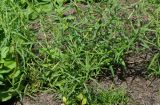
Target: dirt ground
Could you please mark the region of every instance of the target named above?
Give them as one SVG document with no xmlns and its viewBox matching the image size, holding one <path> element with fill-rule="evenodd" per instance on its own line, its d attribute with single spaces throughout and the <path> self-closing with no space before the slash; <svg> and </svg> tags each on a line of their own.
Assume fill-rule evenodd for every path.
<svg viewBox="0 0 160 105">
<path fill-rule="evenodd" d="M 22 101 L 23 105 L 62 105 L 61 104 L 59 100 L 57 100 L 57 96 L 54 94 L 40 93 L 42 94 L 36 94 L 34 97 L 34 99 L 32 99 L 28 97 L 24 97 Z M 18 103 L 15 103 L 15 105 L 22 105 L 20 102 L 16 102 Z"/>
<path fill-rule="evenodd" d="M 128 77 L 124 80 L 126 81 L 120 81 L 116 83 L 112 83 L 114 82 L 106 78 L 103 78 L 103 80 L 100 80 L 99 83 L 103 89 L 109 89 L 110 87 L 111 86 L 117 88 L 124 88 L 127 92 L 129 99 L 129 101 L 127 105 L 160 105 L 160 90 L 159 92 L 160 86 L 160 79 L 156 78 L 153 78 L 147 79 L 143 77 Z M 55 97 L 58 97 L 54 94 L 40 93 L 42 94 L 36 94 L 34 97 L 34 99 L 32 99 L 26 96 L 27 97 L 24 97 L 22 101 L 23 105 L 61 105 L 61 102 Z M 10 103 L 2 104 L 3 105 L 21 105 L 21 103 L 19 102 Z M 96 85 L 95 87 L 97 87 Z"/>
<path fill-rule="evenodd" d="M 116 83 L 116 84 L 109 80 L 103 80 L 99 83 L 104 87 L 102 88 L 108 89 L 111 85 L 117 88 L 124 88 L 126 90 L 129 97 L 129 101 L 127 105 L 160 105 L 160 90 L 159 92 L 160 86 L 160 79 L 155 78 L 157 79 L 151 78 L 153 79 L 148 79 L 141 77 L 128 77 L 124 80 L 126 81 L 121 81 Z"/>
<path fill-rule="evenodd" d="M 129 101 L 128 105 L 160 105 L 160 96 L 159 92 L 160 86 L 160 79 L 157 79 L 153 81 L 154 80 L 147 80 L 144 78 L 138 77 L 134 79 L 135 80 L 131 82 L 133 83 L 130 82 L 132 78 L 127 78 L 127 81 L 126 82 L 128 86 L 127 85 L 127 90 L 130 97 L 130 101 Z M 125 83 L 122 85 L 126 85 Z"/>
</svg>

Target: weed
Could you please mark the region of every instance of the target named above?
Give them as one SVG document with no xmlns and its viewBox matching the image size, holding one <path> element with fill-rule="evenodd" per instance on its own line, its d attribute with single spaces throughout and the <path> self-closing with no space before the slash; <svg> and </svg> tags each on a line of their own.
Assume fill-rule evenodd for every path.
<svg viewBox="0 0 160 105">
<path fill-rule="evenodd" d="M 23 88 L 25 91 L 34 92 L 49 89 L 53 90 L 60 94 L 63 100 L 63 103 L 68 104 L 78 103 L 82 105 L 91 104 L 92 97 L 89 89 L 87 85 L 89 81 L 95 79 L 100 73 L 108 71 L 114 77 L 117 71 L 114 65 L 121 65 L 124 71 L 127 70 L 123 59 L 126 54 L 132 52 L 140 52 L 144 50 L 156 51 L 148 68 L 150 74 L 159 75 L 159 49 L 160 45 L 159 30 L 159 9 L 156 3 L 153 3 L 142 0 L 132 5 L 128 5 L 122 6 L 120 1 L 114 0 L 72 0 L 35 0 L 29 1 L 23 0 L 19 1 L 11 0 L 2 0 L 0 6 L 0 49 L 1 53 L 0 60 L 1 58 L 0 67 L 0 84 L 7 86 L 7 90 L 0 90 L 0 94 L 6 92 L 7 96 L 2 95 L 0 96 L 1 100 L 6 101 L 18 93 L 20 96 L 23 92 Z M 117 90 L 106 90 L 99 93 L 95 103 L 98 104 L 118 104 L 119 102 L 126 103 L 125 91 Z M 31 30 L 28 24 L 31 24 L 35 22 Z M 154 13 L 151 12 L 151 9 L 155 9 Z M 26 85 L 21 81 L 27 81 Z M 154 8 L 149 6 L 154 4 Z M 70 13 L 66 13 L 67 10 Z"/>
<path fill-rule="evenodd" d="M 101 90 L 103 91 L 100 91 L 96 97 L 98 98 L 96 98 L 97 104 L 99 103 L 103 103 L 103 105 L 112 105 L 123 104 L 123 105 L 127 104 L 128 100 L 127 96 L 123 89 L 110 89 L 112 90 L 108 89 L 107 91 Z"/>
</svg>

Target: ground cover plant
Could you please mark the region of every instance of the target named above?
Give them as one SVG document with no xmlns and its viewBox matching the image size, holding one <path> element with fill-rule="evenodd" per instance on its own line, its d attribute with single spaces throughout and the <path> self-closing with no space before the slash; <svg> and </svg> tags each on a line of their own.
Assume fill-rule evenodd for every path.
<svg viewBox="0 0 160 105">
<path fill-rule="evenodd" d="M 127 104 L 128 100 L 126 92 L 122 89 L 102 89 L 90 86 L 90 84 L 93 83 L 98 85 L 98 79 L 104 76 L 101 74 L 107 74 L 106 76 L 112 79 L 116 77 L 119 79 L 125 79 L 126 76 L 131 75 L 143 75 L 159 77 L 160 73 L 160 55 L 159 14 L 160 11 L 158 1 L 140 0 L 141 1 L 109 0 L 17 0 L 1 0 L 0 7 L 0 85 L 0 101 L 6 101 L 16 96 L 22 98 L 22 95 L 30 95 L 33 93 L 41 92 L 46 90 L 57 94 L 62 103 L 66 105 L 72 105 L 76 104 L 85 105 L 99 105 L 111 105 L 120 103 L 123 104 Z"/>
</svg>

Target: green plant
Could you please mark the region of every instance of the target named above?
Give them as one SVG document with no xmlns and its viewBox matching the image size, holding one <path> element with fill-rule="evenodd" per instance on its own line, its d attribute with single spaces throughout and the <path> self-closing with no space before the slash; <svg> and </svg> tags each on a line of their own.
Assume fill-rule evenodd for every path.
<svg viewBox="0 0 160 105">
<path fill-rule="evenodd" d="M 88 86 L 88 82 L 97 78 L 98 75 L 104 72 L 109 73 L 113 78 L 116 74 L 118 69 L 126 70 L 124 58 L 125 54 L 133 51 L 138 52 L 150 50 L 155 46 L 156 52 L 148 68 L 150 74 L 156 75 L 160 75 L 159 62 L 159 49 L 160 45 L 159 30 L 159 8 L 156 2 L 146 1 L 142 0 L 131 5 L 127 4 L 121 5 L 121 1 L 113 0 L 18 0 L 20 1 L 12 0 L 1 0 L 0 7 L 0 49 L 1 53 L 0 70 L 0 79 L 2 87 L 7 86 L 6 90 L 2 89 L 0 92 L 5 95 L 0 95 L 2 101 L 6 101 L 18 93 L 20 96 L 23 89 L 21 84 L 25 76 L 28 80 L 25 86 L 29 94 L 46 89 L 53 90 L 61 95 L 64 104 L 91 104 L 92 95 Z M 95 104 L 116 104 L 119 102 L 126 102 L 125 92 L 118 90 L 111 90 L 99 92 Z M 154 12 L 150 12 L 151 8 L 156 10 Z M 145 21 L 142 16 L 142 15 L 148 18 Z M 152 32 L 155 34 L 147 34 L 147 32 Z M 121 68 L 115 68 L 118 64 Z M 155 6 L 150 8 L 151 4 Z M 68 15 L 65 15 L 66 11 Z"/>
<path fill-rule="evenodd" d="M 26 31 L 26 27 L 24 23 L 26 19 L 24 19 L 24 13 L 23 15 L 18 5 L 15 5 L 13 1 L 9 1 L 3 0 L 0 5 L 0 48 L 0 102 L 7 101 L 13 97 L 17 97 L 18 94 L 22 99 L 22 92 L 24 88 L 24 77 L 25 79 L 24 73 L 24 69 L 22 65 L 24 64 L 24 63 L 22 59 L 25 56 L 20 53 L 22 50 L 22 44 L 26 39 L 24 35 L 25 35 Z M 23 36 L 22 34 L 23 32 Z"/>
<path fill-rule="evenodd" d="M 159 63 L 160 56 L 159 52 L 155 54 L 150 63 L 148 67 L 148 68 L 151 73 L 150 75 L 154 75 L 159 76 L 160 74 L 160 61 Z"/>
<path fill-rule="evenodd" d="M 101 86 L 100 84 L 98 87 L 92 87 L 89 89 L 90 99 L 88 97 L 87 100 L 90 105 L 115 105 L 120 104 L 127 105 L 128 101 L 129 101 L 129 96 L 128 98 L 127 93 L 124 88 L 112 88 L 112 85 L 110 88 L 106 89 L 102 87 Z M 82 95 L 81 94 L 77 95 L 82 97 Z"/>
<path fill-rule="evenodd" d="M 105 91 L 104 90 L 98 93 L 97 98 L 97 103 L 101 103 L 103 105 L 114 105 L 121 104 L 126 105 L 128 101 L 128 98 L 124 90 L 122 89 L 107 89 L 109 90 Z"/>
<path fill-rule="evenodd" d="M 44 37 L 48 35 L 47 33 L 49 32 L 51 33 L 50 37 L 52 37 L 48 40 L 38 41 L 39 45 L 41 46 L 39 49 L 39 55 L 43 55 L 42 56 L 44 60 L 36 61 L 40 67 L 38 67 L 42 84 L 40 86 L 48 88 L 48 87 L 54 89 L 61 94 L 67 98 L 72 104 L 75 100 L 75 95 L 81 94 L 77 91 L 82 90 L 89 94 L 87 85 L 87 81 L 91 80 L 101 73 L 103 67 L 103 70 L 108 70 L 112 71 L 113 77 L 115 70 L 108 67 L 111 67 L 118 63 L 122 66 L 124 63 L 122 57 L 124 53 L 129 46 L 127 41 L 121 41 L 126 39 L 123 36 L 119 37 L 119 31 L 124 32 L 123 27 L 123 23 L 118 21 L 120 21 L 118 17 L 116 17 L 119 6 L 116 2 L 114 5 L 114 0 L 113 5 L 111 10 L 106 9 L 101 16 L 101 11 L 103 11 L 103 8 L 99 8 L 96 10 L 94 6 L 91 6 L 86 9 L 86 11 L 79 11 L 71 20 L 68 15 L 67 17 L 63 17 L 62 15 L 66 8 L 59 6 L 55 9 L 55 14 L 51 18 L 50 23 L 43 19 L 43 15 L 40 19 L 42 32 L 44 33 Z M 49 30 L 44 30 L 46 26 L 50 26 Z M 57 12 L 57 9 L 63 8 L 61 12 Z M 112 15 L 115 15 L 114 20 Z M 101 18 L 97 19 L 98 15 Z M 105 21 L 107 16 L 108 21 Z"/>
<path fill-rule="evenodd" d="M 0 60 L 0 101 L 6 101 L 10 99 L 14 96 L 18 94 L 20 94 L 20 90 L 22 89 L 22 83 L 21 85 L 23 77 L 22 71 L 17 67 L 16 59 L 15 61 L 13 56 L 12 58 L 14 52 L 13 48 L 7 47 L 2 47 L 0 50 L 0 55 L 1 53 Z"/>
</svg>

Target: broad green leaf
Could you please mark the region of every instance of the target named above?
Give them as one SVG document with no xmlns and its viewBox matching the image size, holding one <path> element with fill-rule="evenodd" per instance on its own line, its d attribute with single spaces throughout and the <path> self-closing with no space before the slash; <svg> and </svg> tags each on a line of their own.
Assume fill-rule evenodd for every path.
<svg viewBox="0 0 160 105">
<path fill-rule="evenodd" d="M 82 105 L 86 105 L 87 103 L 87 98 L 83 98 L 82 103 Z"/>
<path fill-rule="evenodd" d="M 12 69 L 16 68 L 16 62 L 14 61 L 5 61 L 4 64 L 4 66 L 10 69 Z"/>
<path fill-rule="evenodd" d="M 7 101 L 12 98 L 12 95 L 9 93 L 0 93 L 0 101 L 4 102 Z"/>
<path fill-rule="evenodd" d="M 1 58 L 0 63 L 3 64 L 5 60 L 3 58 L 2 60 Z"/>
<path fill-rule="evenodd" d="M 12 70 L 10 69 L 0 69 L 0 74 L 5 74 L 10 72 Z"/>
<path fill-rule="evenodd" d="M 1 81 L 0 80 L 0 85 L 4 85 L 5 84 Z"/>
<path fill-rule="evenodd" d="M 0 63 L 0 69 L 4 68 L 3 67 L 3 64 Z"/>
<path fill-rule="evenodd" d="M 3 80 L 4 79 L 3 75 L 0 74 L 0 80 Z"/>
<path fill-rule="evenodd" d="M 63 102 L 66 103 L 67 103 L 67 98 L 65 97 L 63 97 Z"/>
<path fill-rule="evenodd" d="M 26 0 L 21 0 L 22 5 L 23 4 L 26 3 Z"/>
<path fill-rule="evenodd" d="M 12 74 L 11 77 L 11 78 L 15 78 L 19 76 L 21 72 L 19 71 L 21 70 L 18 70 Z"/>
<path fill-rule="evenodd" d="M 9 47 L 3 47 L 1 50 L 1 58 L 6 58 L 7 54 L 9 51 Z"/>
<path fill-rule="evenodd" d="M 77 98 L 80 102 L 83 98 L 83 94 L 81 92 L 77 97 Z"/>
</svg>

